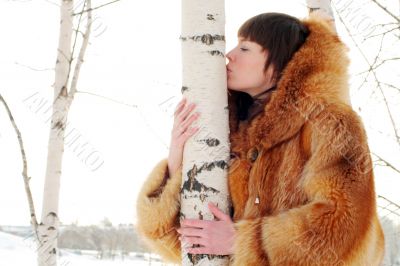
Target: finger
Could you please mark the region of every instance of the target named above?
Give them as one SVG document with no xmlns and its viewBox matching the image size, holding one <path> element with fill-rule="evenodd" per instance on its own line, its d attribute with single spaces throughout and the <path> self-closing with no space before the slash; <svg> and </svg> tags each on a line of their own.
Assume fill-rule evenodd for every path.
<svg viewBox="0 0 400 266">
<path fill-rule="evenodd" d="M 187 101 L 187 100 L 184 96 L 181 101 L 180 101 L 176 107 L 174 112 L 174 116 L 177 116 L 183 109 L 184 108 Z"/>
<path fill-rule="evenodd" d="M 195 113 L 193 114 L 180 124 L 180 126 L 186 130 L 193 122 L 199 118 L 200 114 L 199 113 Z"/>
<path fill-rule="evenodd" d="M 199 128 L 197 127 L 193 128 L 191 128 L 182 133 L 178 138 L 178 143 L 181 143 L 179 144 L 184 145 L 189 138 L 194 135 L 199 131 Z"/>
<path fill-rule="evenodd" d="M 185 249 L 187 253 L 194 254 L 210 254 L 210 249 L 206 247 L 198 247 L 194 248 L 187 248 Z"/>
<path fill-rule="evenodd" d="M 181 237 L 203 237 L 204 234 L 203 229 L 193 228 L 183 227 L 179 229 L 178 232 L 179 233 L 183 236 Z"/>
<path fill-rule="evenodd" d="M 207 245 L 207 241 L 204 238 L 200 237 L 192 237 L 184 236 L 186 237 L 182 237 L 182 242 L 186 245 L 184 246 L 189 245 L 187 246 L 191 247 L 191 245 L 196 244 L 200 245 L 205 246 Z"/>
<path fill-rule="evenodd" d="M 177 120 L 178 124 L 180 124 L 184 121 L 185 121 L 186 118 L 195 107 L 196 105 L 193 103 L 190 104 L 184 108 L 184 110 L 179 114 L 177 118 L 178 118 Z"/>
<path fill-rule="evenodd" d="M 193 124 L 193 122 L 199 118 L 199 114 L 197 113 L 195 114 L 194 114 L 179 126 L 178 132 L 178 136 L 179 136 L 186 132 L 189 127 Z"/>
<path fill-rule="evenodd" d="M 208 206 L 213 215 L 220 220 L 225 221 L 231 221 L 231 220 L 230 216 L 226 214 L 222 211 L 216 206 L 212 203 L 210 202 L 208 205 Z"/>
<path fill-rule="evenodd" d="M 210 221 L 206 220 L 194 219 L 184 219 L 181 223 L 182 226 L 187 227 L 201 228 L 201 229 L 205 228 L 209 225 Z"/>
</svg>

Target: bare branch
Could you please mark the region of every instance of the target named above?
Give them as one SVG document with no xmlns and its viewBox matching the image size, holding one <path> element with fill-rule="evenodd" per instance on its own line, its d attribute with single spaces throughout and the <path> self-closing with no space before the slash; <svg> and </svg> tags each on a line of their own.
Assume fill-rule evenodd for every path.
<svg viewBox="0 0 400 266">
<path fill-rule="evenodd" d="M 400 93 L 400 87 L 398 87 L 394 85 L 387 83 L 383 82 L 381 83 L 391 88 L 398 90 Z"/>
<path fill-rule="evenodd" d="M 382 51 L 384 37 L 386 36 L 382 35 L 382 37 L 380 43 L 379 49 L 376 55 L 372 64 L 369 64 L 369 68 L 366 70 L 356 74 L 358 75 L 365 74 L 365 73 L 370 72 L 376 69 L 380 65 L 376 66 L 376 65 L 380 55 Z"/>
<path fill-rule="evenodd" d="M 373 38 L 377 36 L 384 35 L 390 33 L 395 30 L 400 30 L 400 26 L 396 26 L 396 27 L 390 29 L 384 32 L 378 33 L 377 34 L 366 37 L 364 40 L 365 41 L 371 38 Z M 397 37 L 400 37 L 396 35 L 394 35 Z"/>
<path fill-rule="evenodd" d="M 76 33 L 80 33 L 80 34 L 82 37 L 83 38 L 85 33 L 81 31 L 78 29 L 73 29 Z"/>
<path fill-rule="evenodd" d="M 75 49 L 78 37 L 79 32 L 80 34 L 80 28 L 82 19 L 82 15 L 84 14 L 81 14 L 78 21 L 78 25 L 76 30 L 75 31 L 75 35 L 72 51 L 71 55 L 72 54 L 70 61 L 70 66 L 71 66 L 74 56 Z M 84 10 L 87 3 L 87 1 L 85 1 L 83 5 L 82 10 Z M 84 36 L 83 32 L 82 35 Z"/>
<path fill-rule="evenodd" d="M 84 35 L 83 42 L 79 53 L 78 60 L 75 66 L 74 74 L 72 80 L 70 92 L 70 100 L 72 100 L 77 90 L 77 84 L 80 72 L 81 66 L 84 60 L 84 56 L 88 45 L 91 31 L 92 19 L 91 2 L 91 0 L 87 0 L 85 6 L 91 11 L 88 11 L 88 16 L 85 34 Z M 78 24 L 78 29 L 76 34 L 76 38 L 77 36 L 79 28 Z"/>
<path fill-rule="evenodd" d="M 39 241 L 39 238 L 37 234 L 38 228 L 38 223 L 36 217 L 33 199 L 29 184 L 30 179 L 28 176 L 28 169 L 26 155 L 22 138 L 20 131 L 17 126 L 10 109 L 4 98 L 3 98 L 1 94 L 0 95 L 0 100 L 3 104 L 8 114 L 10 120 L 17 135 L 18 140 L 23 163 L 23 169 L 22 174 L 24 181 L 25 187 L 25 191 L 27 195 L 28 202 L 30 211 L 31 223 L 36 233 L 37 238 Z"/>
<path fill-rule="evenodd" d="M 76 91 L 76 93 L 81 94 L 86 94 L 94 96 L 108 100 L 118 104 L 124 105 L 130 107 L 135 108 L 139 107 L 136 105 L 128 104 L 121 101 L 117 100 L 101 95 L 96 94 L 91 92 L 81 91 Z"/>
<path fill-rule="evenodd" d="M 154 135 L 167 150 L 169 149 L 169 146 L 163 141 L 162 137 L 158 134 L 156 130 L 153 129 L 151 125 L 147 122 L 147 120 L 145 116 L 137 105 L 128 104 L 105 96 L 100 95 L 90 92 L 80 91 L 76 91 L 77 94 L 86 94 L 98 97 L 114 102 L 118 104 L 124 105 L 136 109 L 139 115 L 143 120 L 146 126 Z"/>
<path fill-rule="evenodd" d="M 388 199 L 383 196 L 379 195 L 378 194 L 378 198 L 382 198 L 389 202 L 390 203 L 395 206 L 399 209 L 400 209 L 400 205 L 399 205 Z"/>
<path fill-rule="evenodd" d="M 95 10 L 111 4 L 121 1 L 122 0 L 116 0 L 112 1 L 108 3 L 92 8 L 88 8 L 87 10 L 84 10 L 78 13 L 74 13 L 73 16 L 79 15 L 83 13 Z"/>
<path fill-rule="evenodd" d="M 32 67 L 22 64 L 21 64 L 17 62 L 15 62 L 15 64 L 20 66 L 23 67 L 27 68 L 34 71 L 40 71 L 38 72 L 45 71 L 51 71 L 55 69 L 53 68 L 46 68 L 40 69 Z"/>
<path fill-rule="evenodd" d="M 360 73 L 355 74 L 358 75 L 362 74 L 367 73 L 363 81 L 357 89 L 358 90 L 360 90 L 362 87 L 367 81 L 370 73 L 374 70 L 374 66 L 376 63 L 382 50 L 383 44 L 383 40 L 385 36 L 382 36 L 382 37 L 379 50 L 375 58 L 374 57 L 374 62 L 371 64 L 367 70 Z M 355 43 L 355 40 L 351 37 Z M 346 29 L 348 28 L 345 25 Z M 359 50 L 361 51 L 360 47 Z M 343 20 L 342 22 L 344 23 Z"/>
<path fill-rule="evenodd" d="M 382 61 L 378 64 L 372 69 L 374 70 L 378 68 L 385 63 L 389 61 L 391 61 L 400 60 L 400 58 L 398 57 L 393 57 L 395 58 L 390 58 L 382 60 Z"/>
<path fill-rule="evenodd" d="M 399 23 L 400 23 L 400 18 L 395 15 L 388 10 L 387 8 L 382 5 L 376 0 L 370 0 L 373 2 L 377 5 L 388 14 L 392 17 Z"/>
<path fill-rule="evenodd" d="M 398 169 L 398 168 L 394 166 L 390 163 L 375 153 L 372 152 L 373 155 L 377 157 L 379 161 L 383 163 L 384 165 L 381 166 L 385 166 L 390 167 L 390 168 L 398 173 L 400 173 L 400 169 Z"/>
<path fill-rule="evenodd" d="M 391 121 L 392 127 L 393 130 L 396 137 L 397 142 L 400 146 L 400 137 L 397 131 L 396 123 L 395 122 L 391 111 L 385 94 L 381 85 L 381 83 L 378 78 L 376 73 L 373 70 L 369 72 L 372 73 L 377 84 L 377 86 L 382 95 L 385 105 L 388 114 Z M 353 42 L 368 65 L 371 70 L 373 67 L 364 53 L 354 38 L 351 34 L 351 33 L 340 14 L 340 13 L 337 12 L 340 21 L 341 21 L 349 35 L 349 36 Z M 384 34 L 382 37 L 382 41 L 385 36 Z"/>
</svg>

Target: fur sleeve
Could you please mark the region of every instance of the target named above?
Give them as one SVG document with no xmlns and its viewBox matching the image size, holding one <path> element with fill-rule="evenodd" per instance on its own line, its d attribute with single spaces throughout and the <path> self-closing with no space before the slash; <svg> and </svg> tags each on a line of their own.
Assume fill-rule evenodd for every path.
<svg viewBox="0 0 400 266">
<path fill-rule="evenodd" d="M 291 209 L 273 216 L 260 217 L 255 219 L 238 221 L 235 225 L 236 233 L 234 248 L 235 265 L 256 265 L 256 259 L 260 260 L 265 259 L 272 265 L 379 265 L 383 254 L 383 236 L 376 212 L 376 203 L 373 179 L 372 164 L 363 127 L 359 119 L 354 112 L 345 106 L 334 106 L 321 113 L 312 123 L 311 150 L 312 154 L 303 171 L 302 188 L 308 196 L 308 203 L 300 207 Z"/>
<path fill-rule="evenodd" d="M 179 235 L 175 229 L 179 227 L 180 194 L 181 180 L 181 168 L 172 176 L 169 178 L 162 191 L 158 197 L 148 197 L 151 193 L 159 188 L 168 169 L 166 158 L 157 164 L 150 174 L 142 187 L 137 200 L 137 223 L 136 227 L 138 232 L 151 250 L 160 255 L 166 260 L 172 262 L 181 262 L 181 251 L 180 242 L 178 239 Z"/>
</svg>

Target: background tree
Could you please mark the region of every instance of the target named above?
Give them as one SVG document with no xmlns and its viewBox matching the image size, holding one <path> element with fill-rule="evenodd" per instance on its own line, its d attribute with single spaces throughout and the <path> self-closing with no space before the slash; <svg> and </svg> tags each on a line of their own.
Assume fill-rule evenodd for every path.
<svg viewBox="0 0 400 266">
<path fill-rule="evenodd" d="M 91 0 L 86 0 L 83 5 L 83 9 L 87 9 L 87 20 L 86 27 L 78 57 L 74 59 L 76 46 L 80 32 L 80 23 L 84 13 L 80 13 L 78 27 L 75 31 L 75 37 L 73 40 L 73 20 L 74 0 L 62 0 L 60 4 L 60 27 L 57 57 L 55 69 L 54 98 L 48 147 L 48 151 L 46 172 L 43 196 L 43 201 L 41 221 L 38 227 L 38 266 L 57 265 L 57 240 L 59 223 L 58 216 L 60 181 L 62 170 L 62 161 L 64 150 L 64 138 L 68 113 L 77 89 L 77 84 L 81 67 L 89 40 L 92 20 Z M 75 67 L 72 72 L 73 64 Z"/>
</svg>

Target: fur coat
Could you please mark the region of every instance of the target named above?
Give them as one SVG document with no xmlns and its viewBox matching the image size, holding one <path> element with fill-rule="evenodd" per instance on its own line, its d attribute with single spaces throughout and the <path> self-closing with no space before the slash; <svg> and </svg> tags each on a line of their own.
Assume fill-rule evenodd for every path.
<svg viewBox="0 0 400 266">
<path fill-rule="evenodd" d="M 229 97 L 231 151 L 234 156 L 230 164 L 228 179 L 233 208 L 233 220 L 236 231 L 233 255 L 230 259 L 230 265 L 355 265 L 372 266 L 381 264 L 384 251 L 384 240 L 382 230 L 377 217 L 373 170 L 365 132 L 361 120 L 350 106 L 349 99 L 347 70 L 348 66 L 347 49 L 325 20 L 315 17 L 303 21 L 310 31 L 307 40 L 294 55 L 284 70 L 276 89 L 262 112 L 249 121 L 239 121 L 235 115 L 234 94 Z M 167 181 L 160 195 L 156 198 L 147 196 L 159 188 L 167 169 L 167 160 L 163 159 L 151 172 L 142 188 L 137 201 L 137 229 L 151 248 L 165 259 L 177 263 L 181 262 L 181 251 L 177 233 L 174 229 L 179 227 L 181 169 Z"/>
</svg>

